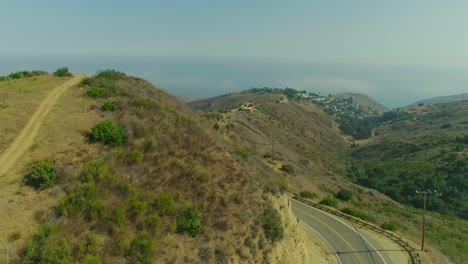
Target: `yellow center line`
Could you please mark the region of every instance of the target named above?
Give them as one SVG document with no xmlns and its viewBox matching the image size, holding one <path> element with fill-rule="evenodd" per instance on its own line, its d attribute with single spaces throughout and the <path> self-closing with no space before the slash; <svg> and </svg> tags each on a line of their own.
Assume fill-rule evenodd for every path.
<svg viewBox="0 0 468 264">
<path fill-rule="evenodd" d="M 352 246 L 342 235 L 335 231 L 331 226 L 324 222 L 312 215 L 299 209 L 297 207 L 293 207 L 298 211 L 314 219 L 315 220 L 328 228 L 338 237 L 347 245 L 353 250 L 351 251 L 357 252 L 357 249 Z M 364 264 L 365 263 L 359 253 L 357 253 L 357 257 L 359 258 L 360 262 L 360 263 Z"/>
</svg>

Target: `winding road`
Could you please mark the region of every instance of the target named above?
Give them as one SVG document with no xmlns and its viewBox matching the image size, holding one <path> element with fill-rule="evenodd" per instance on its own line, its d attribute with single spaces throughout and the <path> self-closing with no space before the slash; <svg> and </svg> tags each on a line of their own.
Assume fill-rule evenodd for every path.
<svg viewBox="0 0 468 264">
<path fill-rule="evenodd" d="M 83 77 L 82 75 L 74 75 L 71 79 L 67 81 L 50 92 L 50 93 L 34 113 L 24 128 L 10 146 L 0 156 L 0 176 L 2 176 L 12 168 L 17 160 L 19 158 L 24 154 L 27 149 L 31 147 L 42 123 L 44 119 L 66 89 L 78 83 Z"/>
<path fill-rule="evenodd" d="M 396 264 L 407 263 L 408 258 L 403 250 L 396 245 L 389 243 L 382 243 L 373 236 L 370 236 L 368 232 L 355 227 L 352 223 L 338 217 L 322 211 L 298 201 L 291 199 L 292 210 L 301 222 L 312 232 L 325 242 L 330 250 L 331 254 L 335 255 L 339 264 L 365 264 L 369 263 L 376 264 Z"/>
</svg>

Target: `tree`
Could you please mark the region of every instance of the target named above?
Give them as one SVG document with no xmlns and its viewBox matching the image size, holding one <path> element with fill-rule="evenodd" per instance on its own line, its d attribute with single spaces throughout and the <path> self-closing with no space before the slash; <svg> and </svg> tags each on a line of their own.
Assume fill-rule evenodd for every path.
<svg viewBox="0 0 468 264">
<path fill-rule="evenodd" d="M 72 76 L 72 74 L 70 73 L 68 68 L 66 67 L 63 67 L 59 68 L 52 74 L 58 77 L 65 77 Z"/>
<path fill-rule="evenodd" d="M 346 189 L 342 189 L 336 194 L 336 198 L 337 198 L 344 201 L 348 201 L 352 198 L 352 194 L 353 195 L 351 191 Z"/>
</svg>

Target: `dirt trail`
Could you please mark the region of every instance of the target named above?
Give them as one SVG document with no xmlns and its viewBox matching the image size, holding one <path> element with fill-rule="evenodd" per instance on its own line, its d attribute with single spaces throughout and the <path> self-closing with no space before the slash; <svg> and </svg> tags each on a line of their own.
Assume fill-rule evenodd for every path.
<svg viewBox="0 0 468 264">
<path fill-rule="evenodd" d="M 68 88 L 78 83 L 83 77 L 82 75 L 74 75 L 74 77 L 68 81 L 54 89 L 46 98 L 34 113 L 26 125 L 11 145 L 7 148 L 5 152 L 0 155 L 0 176 L 2 176 L 14 166 L 17 159 L 23 155 L 27 149 L 31 147 L 42 123 L 45 117 L 60 97 L 66 90 Z"/>
</svg>

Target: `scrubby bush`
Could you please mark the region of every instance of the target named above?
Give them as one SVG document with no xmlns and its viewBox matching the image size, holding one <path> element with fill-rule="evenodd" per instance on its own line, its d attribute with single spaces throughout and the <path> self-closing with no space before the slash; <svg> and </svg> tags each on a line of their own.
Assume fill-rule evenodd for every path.
<svg viewBox="0 0 468 264">
<path fill-rule="evenodd" d="M 118 105 L 116 101 L 108 101 L 104 102 L 101 108 L 102 111 L 115 111 L 118 107 Z"/>
<path fill-rule="evenodd" d="M 200 217 L 198 211 L 195 207 L 189 207 L 181 212 L 178 216 L 177 219 L 177 227 L 176 231 L 179 233 L 187 233 L 194 237 L 199 234 L 201 233 L 201 228 Z"/>
<path fill-rule="evenodd" d="M 101 264 L 102 262 L 101 258 L 98 256 L 86 255 L 85 259 L 84 257 L 84 262 L 82 263 L 87 264 Z"/>
<path fill-rule="evenodd" d="M 61 200 L 57 209 L 60 214 L 68 216 L 80 213 L 84 216 L 84 218 L 93 224 L 96 224 L 98 220 L 102 217 L 105 211 L 105 205 L 102 200 L 98 199 L 97 190 L 95 184 L 91 182 L 80 185 L 72 189 L 70 193 Z"/>
<path fill-rule="evenodd" d="M 272 208 L 268 208 L 263 212 L 262 221 L 262 227 L 264 230 L 265 235 L 267 239 L 274 242 L 274 241 L 278 241 L 280 239 L 284 236 L 284 229 L 282 225 L 280 216 L 278 212 L 274 209 Z"/>
<path fill-rule="evenodd" d="M 113 81 L 120 79 L 126 76 L 124 73 L 111 69 L 108 70 L 100 71 L 95 75 L 95 78 L 100 79 L 108 80 Z"/>
<path fill-rule="evenodd" d="M 130 151 L 128 155 L 128 161 L 131 165 L 132 164 L 142 161 L 140 160 L 143 160 L 143 153 L 141 152 L 137 149 L 134 149 Z"/>
<path fill-rule="evenodd" d="M 145 231 L 143 231 L 138 234 L 136 238 L 131 241 L 130 246 L 127 252 L 127 256 L 131 259 L 131 263 L 137 263 L 148 264 L 152 262 L 153 253 L 154 245 L 153 239 L 149 233 Z"/>
<path fill-rule="evenodd" d="M 283 164 L 280 169 L 281 170 L 289 174 L 294 174 L 295 172 L 295 168 L 291 165 L 287 164 Z"/>
<path fill-rule="evenodd" d="M 49 224 L 44 224 L 40 226 L 38 231 L 27 244 L 21 256 L 22 258 L 22 263 L 69 263 L 71 259 L 71 252 L 62 247 L 58 246 L 52 246 L 51 242 L 56 235 L 58 231 L 56 226 Z"/>
<path fill-rule="evenodd" d="M 349 201 L 352 197 L 353 195 L 351 191 L 346 189 L 342 189 L 336 194 L 336 198 L 337 198 L 344 201 Z"/>
<path fill-rule="evenodd" d="M 104 96 L 105 92 L 105 91 L 102 87 L 98 86 L 92 86 L 86 91 L 86 95 L 92 98 L 99 98 Z"/>
<path fill-rule="evenodd" d="M 391 231 L 396 231 L 398 227 L 398 223 L 394 221 L 387 221 L 385 222 L 380 226 L 383 228 L 383 229 Z"/>
<path fill-rule="evenodd" d="M 159 194 L 154 204 L 155 207 L 159 214 L 163 215 L 163 216 L 172 214 L 175 210 L 175 202 L 173 197 L 171 193 L 168 193 L 164 192 Z"/>
<path fill-rule="evenodd" d="M 250 154 L 250 150 L 246 147 L 236 146 L 233 153 L 238 156 L 245 160 L 247 160 Z"/>
<path fill-rule="evenodd" d="M 66 67 L 63 67 L 59 68 L 52 74 L 58 77 L 65 77 L 72 76 L 72 74 L 70 73 L 68 68 Z"/>
<path fill-rule="evenodd" d="M 107 145 L 116 146 L 121 146 L 125 143 L 127 139 L 127 135 L 125 130 L 121 128 L 117 127 L 117 125 L 111 120 L 104 120 L 93 127 L 89 135 L 90 142 L 101 142 Z"/>
<path fill-rule="evenodd" d="M 347 207 L 345 208 L 344 208 L 340 211 L 342 212 L 349 215 L 359 218 L 365 221 L 374 222 L 375 220 L 375 219 L 363 212 L 353 208 Z"/>
<path fill-rule="evenodd" d="M 303 198 L 313 199 L 317 197 L 317 194 L 313 192 L 307 191 L 301 191 L 299 195 Z"/>
<path fill-rule="evenodd" d="M 30 186 L 37 189 L 42 188 L 50 187 L 56 184 L 58 179 L 57 175 L 58 169 L 54 162 L 49 160 L 44 160 L 46 161 L 42 161 L 36 162 L 31 164 L 30 172 L 25 176 L 25 181 L 26 185 Z"/>
<path fill-rule="evenodd" d="M 327 206 L 336 207 L 338 206 L 338 202 L 335 198 L 331 196 L 326 196 L 328 197 L 324 197 L 320 202 L 320 204 L 326 205 Z"/>
</svg>

